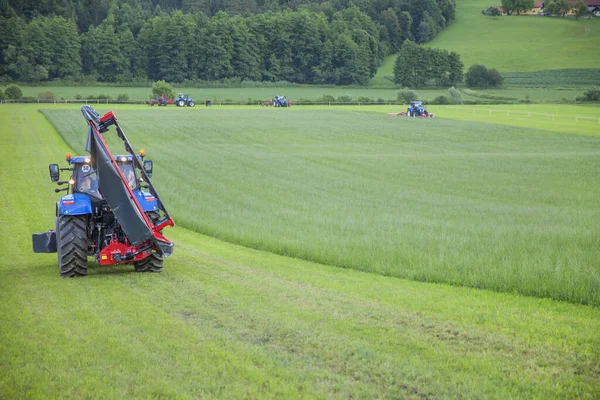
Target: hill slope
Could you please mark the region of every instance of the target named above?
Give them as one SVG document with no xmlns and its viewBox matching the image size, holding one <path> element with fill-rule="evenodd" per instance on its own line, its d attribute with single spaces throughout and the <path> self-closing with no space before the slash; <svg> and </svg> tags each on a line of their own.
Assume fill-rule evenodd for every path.
<svg viewBox="0 0 600 400">
<path fill-rule="evenodd" d="M 58 160 L 68 148 L 33 105 L 0 107 L 0 157 L 2 197 L 0 240 L 7 245 L 0 255 L 0 398 L 356 398 L 394 397 L 401 398 L 591 398 L 599 392 L 600 358 L 600 311 L 596 308 L 470 289 L 411 282 L 291 259 L 232 245 L 179 228 L 169 229 L 168 236 L 177 242 L 175 254 L 166 261 L 163 275 L 134 274 L 129 267 L 91 268 L 89 277 L 81 279 L 59 279 L 55 255 L 31 254 L 30 233 L 51 228 L 56 196 L 47 176 L 47 164 Z"/>
<path fill-rule="evenodd" d="M 482 15 L 480 11 L 495 3 L 489 0 L 456 0 L 457 8 L 455 22 L 426 46 L 445 49 L 459 53 L 465 65 L 465 69 L 476 63 L 483 64 L 490 68 L 495 68 L 502 72 L 523 72 L 529 71 L 586 68 L 598 68 L 600 64 L 600 19 L 580 20 L 534 16 L 508 16 L 493 18 Z M 395 55 L 387 58 L 378 71 L 376 78 L 392 75 Z"/>
<path fill-rule="evenodd" d="M 580 20 L 534 16 L 512 16 L 492 18 L 481 15 L 481 10 L 492 4 L 489 0 L 457 0 L 457 18 L 455 23 L 427 45 L 459 52 L 466 67 L 476 63 L 482 63 L 503 72 L 572 68 L 597 68 L 600 64 L 600 50 L 598 46 L 600 35 L 600 19 Z"/>
</svg>

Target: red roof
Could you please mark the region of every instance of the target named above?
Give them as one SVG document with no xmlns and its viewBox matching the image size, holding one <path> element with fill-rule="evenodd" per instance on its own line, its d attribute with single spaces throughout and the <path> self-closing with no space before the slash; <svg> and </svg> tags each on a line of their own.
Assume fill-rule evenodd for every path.
<svg viewBox="0 0 600 400">
<path fill-rule="evenodd" d="M 506 11 L 502 6 L 498 6 L 494 5 L 490 7 L 498 9 L 498 11 L 502 13 L 506 12 Z"/>
<path fill-rule="evenodd" d="M 600 6 L 600 0 L 584 0 L 587 5 L 591 7 L 592 6 Z M 579 0 L 568 0 L 569 2 L 569 4 L 574 4 Z"/>
<path fill-rule="evenodd" d="M 540 8 L 544 5 L 544 1 L 536 1 L 535 0 L 533 8 L 534 7 L 535 8 Z"/>
</svg>

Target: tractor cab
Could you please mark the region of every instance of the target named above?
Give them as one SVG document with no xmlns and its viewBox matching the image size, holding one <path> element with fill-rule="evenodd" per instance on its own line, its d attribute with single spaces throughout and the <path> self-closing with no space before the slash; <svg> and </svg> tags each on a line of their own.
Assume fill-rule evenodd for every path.
<svg viewBox="0 0 600 400">
<path fill-rule="evenodd" d="M 98 181 L 96 171 L 91 164 L 90 157 L 73 157 L 70 162 L 73 167 L 73 182 L 72 189 L 73 193 L 82 193 L 87 194 L 101 200 L 102 196 L 98 189 Z M 123 156 L 118 154 L 115 159 L 128 185 L 132 191 L 140 190 L 140 186 L 132 162 L 132 155 Z"/>
<path fill-rule="evenodd" d="M 97 172 L 93 167 L 90 156 L 72 156 L 67 152 L 66 160 L 70 168 L 59 168 L 58 164 L 53 164 L 49 166 L 51 181 L 61 185 L 69 185 L 62 189 L 55 189 L 56 192 L 67 191 L 67 201 L 59 201 L 57 212 L 69 213 L 69 205 L 76 208 L 93 209 L 92 205 L 104 202 L 102 194 L 99 188 Z M 156 211 L 158 207 L 154 196 L 142 190 L 144 188 L 142 178 L 138 178 L 133 162 L 133 155 L 114 155 L 115 161 L 129 187 L 142 206 L 143 211 Z M 143 160 L 144 153 L 142 149 L 136 158 L 143 161 L 143 167 L 148 177 L 152 176 L 153 164 L 151 160 Z M 71 178 L 67 181 L 59 181 L 61 170 L 72 171 Z"/>
</svg>

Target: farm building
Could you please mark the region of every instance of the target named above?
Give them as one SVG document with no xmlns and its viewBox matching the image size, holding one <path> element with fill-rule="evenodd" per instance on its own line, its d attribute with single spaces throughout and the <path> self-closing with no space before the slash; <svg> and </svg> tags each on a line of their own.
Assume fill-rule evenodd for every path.
<svg viewBox="0 0 600 400">
<path fill-rule="evenodd" d="M 588 12 L 592 14 L 597 17 L 600 17 L 600 0 L 584 0 L 588 7 Z M 569 0 L 569 4 L 574 6 L 579 0 Z M 576 11 L 572 10 L 571 9 L 567 15 L 574 15 Z"/>
<path fill-rule="evenodd" d="M 593 15 L 597 17 L 600 17 L 600 0 L 586 0 L 586 2 L 588 6 L 588 12 Z"/>
<path fill-rule="evenodd" d="M 545 1 L 535 1 L 532 9 L 525 11 L 520 13 L 520 15 L 544 15 Z M 588 7 L 588 12 L 596 17 L 600 17 L 600 0 L 584 0 Z M 492 5 L 482 12 L 485 14 L 489 14 L 490 10 L 494 8 L 500 12 L 500 15 L 509 15 L 508 10 L 501 6 Z M 574 6 L 579 0 L 568 0 L 570 5 Z M 574 15 L 576 11 L 570 10 L 566 15 Z M 515 15 L 514 11 L 511 15 Z"/>
<path fill-rule="evenodd" d="M 544 6 L 544 2 L 542 1 L 535 1 L 534 4 L 533 8 L 530 10 L 523 12 L 524 15 L 542 15 Z"/>
</svg>

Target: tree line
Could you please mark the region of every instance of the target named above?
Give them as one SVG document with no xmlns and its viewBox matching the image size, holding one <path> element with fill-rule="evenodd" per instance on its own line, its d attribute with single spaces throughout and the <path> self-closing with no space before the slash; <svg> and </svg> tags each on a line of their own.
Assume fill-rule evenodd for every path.
<svg viewBox="0 0 600 400">
<path fill-rule="evenodd" d="M 463 78 L 463 64 L 458 53 L 440 49 L 423 47 L 407 39 L 401 47 L 394 65 L 394 82 L 406 87 L 422 87 L 427 85 L 434 86 L 453 86 L 462 82 Z"/>
<path fill-rule="evenodd" d="M 102 82 L 124 82 L 134 80 L 166 80 L 172 82 L 183 82 L 187 80 L 217 80 L 231 78 L 261 81 L 284 81 L 315 84 L 367 84 L 384 57 L 399 50 L 406 39 L 419 43 L 428 42 L 455 18 L 455 0 L 336 0 L 323 2 L 303 0 L 232 0 L 216 2 L 212 0 L 66 0 L 61 2 L 49 0 L 5 0 L 0 6 L 0 75 L 3 79 L 31 83 L 56 79 L 69 79 L 84 77 Z"/>
<path fill-rule="evenodd" d="M 506 12 L 510 14 L 515 11 L 518 15 L 519 13 L 528 11 L 532 9 L 534 4 L 534 0 L 501 0 L 501 4 L 504 9 L 508 11 Z"/>
</svg>

